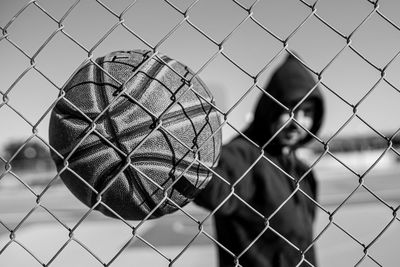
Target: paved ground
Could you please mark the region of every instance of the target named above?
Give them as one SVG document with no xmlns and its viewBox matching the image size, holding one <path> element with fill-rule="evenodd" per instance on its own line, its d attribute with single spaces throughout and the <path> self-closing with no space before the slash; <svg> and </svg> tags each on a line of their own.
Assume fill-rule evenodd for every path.
<svg viewBox="0 0 400 267">
<path fill-rule="evenodd" d="M 112 263 L 111 266 L 167 266 L 171 262 L 176 266 L 216 266 L 216 256 L 213 242 L 203 234 L 198 235 L 198 224 L 180 211 L 158 220 L 148 221 L 138 227 L 137 233 L 146 243 L 137 238 L 132 239 L 132 229 L 124 223 L 94 213 L 84 220 L 74 232 L 73 240 L 69 239 L 69 229 L 74 228 L 87 209 L 62 187 L 51 188 L 40 201 L 61 221 L 59 222 L 47 212 L 40 208 L 35 209 L 29 217 L 21 223 L 24 218 L 36 205 L 36 198 L 27 190 L 0 190 L 0 220 L 4 225 L 0 225 L 0 267 L 41 266 L 39 262 L 61 267 L 74 266 L 103 266 L 103 263 Z M 368 254 L 359 266 L 397 266 L 400 261 L 398 250 L 400 243 L 400 222 L 393 219 L 393 210 L 376 199 L 383 199 L 388 205 L 396 208 L 400 203 L 400 167 L 374 171 L 364 181 L 366 186 L 375 192 L 375 197 L 362 187 L 345 203 L 337 210 L 345 198 L 359 185 L 357 176 L 325 170 L 319 172 L 321 178 L 320 187 L 320 202 L 323 208 L 319 212 L 316 227 L 317 234 L 326 229 L 317 241 L 317 247 L 320 265 L 325 267 L 342 266 L 353 266 L 365 255 L 363 251 L 366 246 Z M 200 221 L 207 216 L 207 212 L 190 204 L 185 210 L 194 218 Z M 207 220 L 203 228 L 208 234 L 213 235 L 212 222 Z M 14 242 L 10 244 L 10 232 L 5 228 L 16 229 L 15 239 L 20 245 Z M 329 214 L 333 214 L 333 220 L 330 224 Z M 134 227 L 138 226 L 138 222 L 130 222 Z M 28 252 L 20 246 L 27 248 Z"/>
</svg>

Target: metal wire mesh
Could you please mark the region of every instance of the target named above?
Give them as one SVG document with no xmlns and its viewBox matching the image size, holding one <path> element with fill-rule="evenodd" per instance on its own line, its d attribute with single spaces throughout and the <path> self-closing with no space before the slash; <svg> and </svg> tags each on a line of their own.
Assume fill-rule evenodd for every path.
<svg viewBox="0 0 400 267">
<path fill-rule="evenodd" d="M 383 83 L 399 93 L 399 89 L 386 73 L 399 58 L 400 50 L 397 44 L 397 53 L 393 54 L 386 64 L 379 65 L 372 62 L 368 54 L 362 53 L 353 42 L 354 36 L 374 17 L 378 17 L 389 27 L 395 31 L 400 31 L 400 27 L 380 10 L 380 1 L 358 1 L 370 11 L 346 35 L 327 21 L 319 12 L 320 1 L 313 2 L 298 0 L 299 7 L 307 14 L 286 35 L 275 33 L 269 26 L 261 22 L 253 13 L 260 7 L 262 0 L 249 3 L 233 0 L 228 3 L 238 9 L 241 17 L 232 29 L 226 31 L 220 40 L 202 28 L 190 16 L 201 4 L 201 0 L 195 1 L 184 7 L 172 1 L 164 0 L 164 8 L 174 14 L 174 24 L 170 29 L 163 31 L 155 41 L 148 38 L 126 22 L 136 8 L 140 11 L 140 0 L 125 4 L 123 10 L 117 11 L 109 4 L 99 0 L 91 3 L 112 18 L 113 24 L 97 37 L 96 42 L 89 45 L 67 29 L 68 19 L 74 11 L 80 8 L 84 1 L 77 0 L 66 8 L 61 16 L 46 9 L 46 3 L 41 1 L 29 1 L 13 15 L 11 19 L 1 26 L 0 44 L 6 44 L 29 62 L 23 70 L 18 72 L 18 76 L 9 86 L 2 82 L 0 111 L 6 109 L 11 112 L 16 120 L 21 120 L 31 133 L 11 155 L 0 157 L 4 165 L 0 178 L 0 184 L 8 180 L 16 181 L 25 191 L 29 209 L 15 219 L 13 224 L 8 217 L 12 212 L 1 211 L 0 224 L 2 234 L 8 236 L 0 245 L 0 262 L 7 252 L 16 247 L 32 259 L 32 265 L 53 266 L 68 248 L 75 245 L 87 252 L 88 257 L 92 258 L 93 266 L 118 266 L 118 260 L 122 258 L 132 244 L 139 241 L 154 254 L 162 258 L 163 265 L 176 266 L 189 250 L 202 238 L 208 242 L 224 249 L 235 259 L 235 263 L 240 267 L 240 258 L 267 230 L 273 232 L 301 253 L 302 259 L 298 264 L 312 264 L 306 260 L 305 255 L 310 248 L 318 245 L 320 240 L 333 228 L 337 229 L 354 243 L 359 253 L 347 264 L 358 266 L 369 264 L 373 266 L 383 266 L 384 259 L 374 256 L 373 247 L 391 227 L 399 222 L 397 212 L 400 206 L 384 199 L 380 194 L 366 183 L 370 174 L 386 155 L 391 153 L 400 156 L 395 141 L 400 128 L 386 135 L 367 121 L 364 117 L 359 115 L 359 109 L 377 89 Z M 267 218 L 237 195 L 233 188 L 245 177 L 245 173 L 231 186 L 232 190 L 228 197 L 235 196 L 252 210 L 254 215 L 265 221 L 265 228 L 241 254 L 236 255 L 217 241 L 209 226 L 216 209 L 199 218 L 189 210 L 179 207 L 166 193 L 163 199 L 143 221 L 133 222 L 125 220 L 102 201 L 102 196 L 117 178 L 118 174 L 111 180 L 106 188 L 100 192 L 88 185 L 97 196 L 96 202 L 91 208 L 80 208 L 75 214 L 76 221 L 68 222 L 59 208 L 68 209 L 68 201 L 63 202 L 64 207 L 56 207 L 46 202 L 46 197 L 53 194 L 53 190 L 60 183 L 60 174 L 67 170 L 71 171 L 68 161 L 80 144 L 90 134 L 95 134 L 127 159 L 136 152 L 134 148 L 128 155 L 122 151 L 100 133 L 96 128 L 96 121 L 111 107 L 111 102 L 96 119 L 87 118 L 91 123 L 91 128 L 68 156 L 64 157 L 50 145 L 45 134 L 40 128 L 47 128 L 46 120 L 54 107 L 61 99 L 66 100 L 63 86 L 69 80 L 61 78 L 62 84 L 38 64 L 39 59 L 56 38 L 61 37 L 77 46 L 84 59 L 80 66 L 74 65 L 75 72 L 83 65 L 89 62 L 95 65 L 122 86 L 118 80 L 114 78 L 94 60 L 94 55 L 112 34 L 120 30 L 130 34 L 136 42 L 152 52 L 148 60 L 155 58 L 162 60 L 158 55 L 164 44 L 174 38 L 181 28 L 187 27 L 203 37 L 212 50 L 195 70 L 194 76 L 190 79 L 181 77 L 193 92 L 191 82 L 194 77 L 201 76 L 219 58 L 223 58 L 248 79 L 252 81 L 250 86 L 243 89 L 241 96 L 227 109 L 211 104 L 220 114 L 223 119 L 221 129 L 228 128 L 236 134 L 243 135 L 239 127 L 230 119 L 238 108 L 251 94 L 258 93 L 268 94 L 263 88 L 264 76 L 270 73 L 283 54 L 291 52 L 293 40 L 310 20 L 319 21 L 324 26 L 324 30 L 334 34 L 341 42 L 341 47 L 319 70 L 300 59 L 303 65 L 317 77 L 317 83 L 303 99 L 292 109 L 284 108 L 292 114 L 286 124 L 297 120 L 292 113 L 318 85 L 352 111 L 349 117 L 327 138 L 321 138 L 310 133 L 320 150 L 310 165 L 309 171 L 301 177 L 291 195 Z M 271 218 L 298 192 L 305 194 L 314 204 L 327 222 L 317 232 L 312 244 L 303 252 L 270 225 Z M 333 207 L 315 200 L 301 189 L 299 184 L 310 171 L 317 167 L 327 157 L 331 158 L 342 168 L 350 172 L 355 186 Z M 368 168 L 360 172 L 339 158 L 331 147 L 344 129 L 357 119 L 384 142 L 384 148 Z M 188 223 L 196 226 L 197 231 L 191 234 L 189 240 L 172 255 L 164 251 L 155 240 L 148 240 L 144 235 L 150 216 L 166 201 L 173 203 Z M 350 101 L 324 78 L 332 65 L 348 51 L 358 57 L 364 65 L 370 66 L 379 77 L 358 101 Z M 375 203 L 381 204 L 390 215 L 383 225 L 377 225 L 372 240 L 362 240 L 337 219 L 343 209 L 361 190 L 366 191 Z M 263 35 L 273 39 L 278 47 L 271 58 L 255 71 L 249 71 L 247 67 L 228 53 L 225 49 L 238 32 L 249 22 Z M 51 171 L 45 185 L 39 189 L 29 184 L 25 175 L 15 171 L 18 155 L 33 141 L 38 141 L 63 160 L 64 168 L 58 171 Z M 120 240 L 118 249 L 111 248 L 107 258 L 79 237 L 79 232 L 92 217 L 98 218 L 102 217 L 94 211 L 100 204 L 116 216 L 125 237 Z M 51 103 L 41 110 L 41 115 L 33 119 L 13 104 L 13 91 L 32 73 L 39 76 L 49 83 L 54 91 Z M 25 225 L 32 221 L 43 223 L 43 219 L 58 224 L 65 237 L 47 256 L 39 255 L 24 237 L 23 232 Z M 37 16 L 46 16 L 52 28 L 39 46 L 33 50 L 14 39 L 13 25 L 18 23 L 28 9 L 35 10 Z M 6 195 L 4 207 L 13 211 L 13 202 L 19 195 Z M 261 160 L 266 160 L 274 164 L 263 152 L 263 148 L 252 143 L 260 149 L 260 156 L 251 167 Z M 161 129 L 168 131 L 162 124 L 162 115 L 153 130 Z M 130 97 L 124 88 L 115 98 Z M 130 167 L 137 169 L 128 159 L 123 169 Z M 52 64 L 54 68 L 63 63 L 55 58 Z M 196 148 L 186 147 L 195 154 L 202 147 Z M 228 183 L 224 178 L 214 172 L 214 179 L 221 179 Z M 191 164 L 198 163 L 203 164 L 199 158 L 195 157 Z M 295 181 L 286 171 L 275 165 L 282 172 Z M 169 189 L 152 182 L 165 192 Z M 279 131 L 264 145 L 267 146 Z M 175 139 L 179 141 L 179 137 L 169 133 Z M 6 127 L 7 122 L 1 121 L 2 126 Z M 130 100 L 140 105 L 134 98 Z M 225 15 L 220 14 L 221 21 Z M 86 19 L 91 20 L 89 13 Z M 153 181 L 151 176 L 146 179 Z M 79 179 L 84 180 L 76 174 Z"/>
</svg>

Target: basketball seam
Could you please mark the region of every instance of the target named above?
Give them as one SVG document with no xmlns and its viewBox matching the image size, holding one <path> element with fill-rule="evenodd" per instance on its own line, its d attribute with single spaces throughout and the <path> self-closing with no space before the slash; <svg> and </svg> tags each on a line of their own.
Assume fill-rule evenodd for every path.
<svg viewBox="0 0 400 267">
<path fill-rule="evenodd" d="M 210 124 L 208 120 L 205 120 L 208 122 L 202 126 L 197 133 L 197 130 L 189 116 L 187 116 L 192 126 L 193 130 L 195 133 L 195 140 L 193 140 L 193 147 L 199 148 L 198 144 L 197 143 L 197 138 L 205 128 L 206 126 Z M 211 104 L 207 103 L 209 107 L 210 107 L 208 111 L 205 110 L 204 104 L 202 100 L 196 93 L 195 95 L 198 100 L 200 104 L 199 105 L 203 111 L 206 115 L 208 117 L 212 111 Z M 185 68 L 186 72 L 184 76 L 186 78 L 187 74 L 191 74 L 190 70 L 186 65 Z M 199 177 L 199 173 L 197 173 L 197 178 L 195 182 L 195 186 L 197 186 L 199 181 L 201 180 Z M 210 97 L 207 91 L 207 87 L 203 84 L 201 83 L 203 86 L 204 92 L 205 90 L 207 94 L 209 98 L 211 98 Z M 180 105 L 184 114 L 186 114 L 184 108 Z M 199 158 L 200 161 L 201 159 L 201 154 L 198 154 Z M 210 127 L 211 133 L 213 133 L 213 131 L 212 127 Z M 199 171 L 200 165 L 199 163 L 197 167 Z M 208 172 L 207 175 L 208 177 Z"/>
<path fill-rule="evenodd" d="M 105 116 L 105 122 L 104 127 L 108 127 L 112 136 L 114 140 L 114 144 L 120 149 L 124 152 L 124 148 L 118 139 L 117 133 L 110 116 Z M 102 106 L 101 109 L 104 110 L 109 103 L 105 94 L 105 89 L 102 84 L 99 96 L 100 102 Z M 139 182 L 134 179 L 131 179 L 133 183 L 137 186 L 137 190 L 142 194 L 145 199 L 147 199 L 143 186 Z M 97 191 L 99 185 L 100 187 L 102 183 L 108 180 L 108 177 L 98 177 L 94 183 L 94 187 Z M 94 74 L 95 80 L 99 79 L 102 83 L 104 81 L 102 71 L 100 68 L 96 68 Z M 96 60 L 99 65 L 103 67 L 104 56 Z M 130 172 L 125 169 L 123 171 L 128 178 L 132 178 Z M 122 163 L 123 158 L 117 153 L 116 154 Z M 92 200 L 93 198 L 94 192 L 92 192 Z M 106 113 L 110 112 L 107 109 Z"/>
<path fill-rule="evenodd" d="M 186 122 L 185 118 L 188 118 L 185 115 L 178 111 L 172 113 L 168 113 L 162 121 L 162 126 L 165 128 L 170 127 L 168 126 L 174 125 L 181 122 Z M 154 123 L 142 123 L 143 126 L 139 128 L 134 129 L 134 132 L 137 132 L 136 136 L 139 137 L 146 134 L 147 132 L 146 130 L 150 128 L 150 126 Z M 191 115 L 189 116 L 193 116 L 192 119 L 202 116 L 201 112 L 197 112 L 202 109 L 201 108 L 200 106 L 196 106 L 189 109 L 187 113 L 187 114 Z M 130 130 L 123 131 L 121 134 L 121 140 L 124 140 L 132 134 L 133 130 L 129 129 Z M 192 115 L 196 115 L 198 116 L 194 116 Z"/>
<path fill-rule="evenodd" d="M 173 182 L 174 181 L 173 176 L 170 175 L 175 173 L 176 166 L 175 157 L 175 152 L 171 143 L 168 137 L 164 131 L 160 131 L 168 145 L 170 149 L 172 155 L 173 165 L 169 173 L 170 174 L 168 179 L 166 179 L 161 183 L 162 185 L 160 186 L 164 187 L 164 186 L 169 180 L 170 178 Z M 174 188 L 171 188 L 170 193 L 168 196 L 170 199 L 172 196 Z M 168 202 L 169 201 L 165 201 L 162 207 L 165 207 Z M 163 162 L 163 160 L 160 161 Z M 168 164 L 167 165 L 168 167 Z"/>
<path fill-rule="evenodd" d="M 120 141 L 123 142 L 131 138 L 132 134 L 138 132 L 140 133 L 135 136 L 139 137 L 145 135 L 146 133 L 145 129 L 149 129 L 152 123 L 142 123 L 141 126 L 136 128 L 132 127 L 128 130 L 121 132 L 119 136 Z M 75 152 L 71 158 L 75 158 L 75 154 L 77 156 L 81 154 L 90 154 L 90 150 L 102 145 L 102 139 L 96 142 L 85 146 L 80 146 Z M 175 124 L 177 122 L 176 119 L 180 117 L 186 117 L 183 115 L 179 115 L 180 111 L 176 111 L 170 116 L 166 118 L 166 120 L 163 124 L 164 127 L 168 127 Z M 203 115 L 197 111 L 202 110 L 202 109 L 199 105 L 194 107 L 189 111 L 190 115 L 195 114 L 199 116 Z M 113 138 L 107 139 L 113 144 Z M 187 120 L 178 120 L 178 122 L 183 122 Z M 129 151 L 125 153 L 129 153 Z"/>
<path fill-rule="evenodd" d="M 150 83 L 151 83 L 155 80 L 157 81 L 159 80 L 155 79 L 157 76 L 161 71 L 165 65 L 157 65 L 153 63 L 150 66 L 151 72 L 155 74 L 151 76 L 140 69 L 132 78 L 137 78 L 137 74 L 142 74 L 148 78 L 143 86 L 144 88 L 148 87 Z M 111 114 L 111 115 L 116 116 L 118 116 L 122 114 L 126 109 L 131 108 L 130 104 L 136 105 L 135 101 L 133 104 L 131 100 L 132 99 L 128 98 L 124 101 L 123 101 L 116 107 L 115 108 Z M 145 90 L 137 90 L 136 94 L 133 95 L 129 95 L 130 97 L 135 99 L 139 103 L 142 98 L 142 97 L 145 92 Z M 140 66 L 146 61 L 144 60 L 139 65 L 135 67 L 133 67 L 137 69 L 144 66 Z M 167 58 L 166 59 L 166 63 L 168 63 L 172 61 L 171 59 Z M 160 82 L 161 85 L 171 92 L 164 84 Z M 158 60 L 154 59 L 155 61 L 159 62 Z M 152 116 L 152 113 L 148 115 Z M 112 62 L 115 63 L 120 63 L 118 62 Z M 146 109 L 144 111 L 147 113 Z"/>
<path fill-rule="evenodd" d="M 143 63 L 148 59 L 147 53 L 143 54 L 141 54 L 142 56 L 142 60 L 139 64 L 135 66 L 136 65 L 129 64 L 125 62 L 116 61 L 112 60 L 112 61 L 106 60 L 105 61 L 103 57 L 103 66 L 105 62 L 106 63 L 120 64 L 132 67 L 133 70 L 130 70 L 133 72 L 138 69 L 142 67 L 143 67 Z M 137 73 L 132 77 L 128 76 L 127 78 L 129 78 L 122 82 L 125 83 L 129 80 L 130 77 L 131 79 L 134 78 L 137 74 Z M 121 105 L 125 103 L 123 102 L 118 104 L 118 106 L 123 106 Z M 140 90 L 139 93 L 138 91 L 140 97 L 142 93 Z M 129 102 L 129 99 L 128 99 L 124 102 Z M 116 56 L 113 56 L 113 60 L 115 57 Z M 113 112 L 112 115 L 114 115 Z M 139 52 L 138 54 L 140 54 Z"/>
<path fill-rule="evenodd" d="M 151 162 L 163 165 L 167 167 L 170 165 L 169 159 L 168 157 L 161 154 L 151 153 L 142 153 L 136 157 L 145 157 L 149 159 L 135 161 L 135 165 L 144 165 Z M 183 166 L 181 169 L 182 173 L 185 169 L 185 173 L 188 172 L 193 173 L 197 173 L 198 171 L 194 171 L 192 167 L 188 169 L 187 169 L 191 164 L 192 163 L 185 162 L 181 162 Z M 209 173 L 207 168 L 201 168 L 200 166 L 200 172 L 203 174 Z M 198 165 L 202 166 L 199 164 L 198 164 Z"/>
<path fill-rule="evenodd" d="M 135 179 L 136 174 L 128 168 L 123 171 L 130 181 L 131 180 L 135 184 L 140 194 L 142 194 L 144 199 L 143 202 L 149 208 L 149 204 L 154 202 L 151 197 L 145 189 L 144 186 L 139 179 Z M 110 114 L 107 116 L 107 120 L 111 125 L 113 138 L 118 148 L 127 153 L 130 153 L 130 151 L 127 151 L 126 146 L 122 142 L 121 136 L 117 136 L 116 126 L 113 124 L 116 123 L 109 118 L 115 115 L 111 110 L 106 112 Z M 153 71 L 156 77 L 162 69 L 163 65 L 159 66 L 156 65 L 156 67 Z M 139 102 L 145 90 L 139 90 L 137 94 L 133 97 L 137 97 Z M 153 79 L 148 79 L 145 84 L 146 88 L 150 82 L 151 83 Z M 146 59 L 141 63 L 133 68 L 140 68 L 143 63 Z M 101 65 L 102 67 L 104 64 L 104 56 L 98 61 L 102 60 Z M 103 90 L 101 95 L 106 100 Z M 129 99 L 124 102 L 128 104 Z M 119 106 L 122 106 L 123 103 L 119 103 Z M 100 79 L 104 77 L 100 75 Z"/>
<path fill-rule="evenodd" d="M 212 166 L 214 166 L 216 161 L 215 153 L 216 149 L 216 146 L 215 142 L 216 142 L 215 136 L 216 135 L 212 136 L 212 143 L 213 147 L 212 152 L 213 155 L 212 156 L 213 161 Z M 213 110 L 211 105 L 209 105 L 210 107 L 208 111 L 206 111 L 202 101 L 201 101 L 200 97 L 196 95 L 200 102 L 204 112 L 206 113 L 208 118 L 210 118 L 210 115 Z M 214 131 L 213 126 L 210 122 L 210 120 L 207 120 L 207 122 L 204 126 L 205 128 L 207 124 L 208 125 L 212 134 L 214 134 Z M 216 114 L 216 119 L 218 122 L 217 124 L 219 124 L 219 120 L 217 113 L 214 111 Z M 202 186 L 206 181 L 206 179 L 204 179 L 202 183 L 198 186 Z M 203 86 L 205 89 L 207 91 L 205 86 L 203 83 Z M 208 171 L 207 177 L 209 176 L 209 172 L 211 171 Z M 212 98 L 211 96 L 211 101 L 213 101 Z M 197 187 L 197 184 L 196 185 Z"/>
<path fill-rule="evenodd" d="M 179 123 L 179 121 L 178 117 L 182 116 L 184 118 L 186 116 L 189 120 L 190 124 L 193 126 L 192 120 L 188 117 L 186 115 L 185 109 L 183 108 L 182 110 L 182 104 L 179 102 L 176 103 L 181 107 L 182 111 L 182 113 L 178 113 L 178 115 L 176 116 L 171 115 L 171 117 L 177 117 L 178 121 Z M 186 80 L 186 76 L 190 73 L 185 65 L 184 68 L 186 71 L 185 75 L 184 73 L 184 77 Z M 171 198 L 174 192 L 175 188 L 172 188 L 172 189 L 170 193 L 170 196 Z M 180 86 L 178 91 L 179 92 L 184 85 L 184 83 L 183 82 L 181 88 Z M 196 131 L 195 127 L 192 128 L 194 128 L 193 130 L 195 133 L 196 135 Z M 182 158 L 177 161 L 180 162 L 184 159 Z M 190 152 L 188 152 L 183 156 L 185 156 Z M 196 108 L 197 109 L 192 109 L 194 110 L 198 109 Z M 188 114 L 190 111 L 189 109 Z M 165 137 L 166 139 L 168 138 L 166 137 Z M 186 93 L 185 91 L 184 94 Z M 178 192 L 179 194 L 179 191 Z"/>
</svg>

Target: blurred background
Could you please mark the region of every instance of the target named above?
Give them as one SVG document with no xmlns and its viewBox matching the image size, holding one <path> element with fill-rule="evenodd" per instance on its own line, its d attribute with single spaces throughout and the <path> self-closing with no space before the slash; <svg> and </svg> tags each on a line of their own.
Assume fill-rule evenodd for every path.
<svg viewBox="0 0 400 267">
<path fill-rule="evenodd" d="M 325 123 L 316 140 L 301 152 L 301 156 L 312 165 L 320 182 L 320 206 L 316 229 L 316 244 L 320 266 L 398 266 L 399 220 L 396 213 L 400 203 L 400 140 L 396 132 L 400 129 L 398 117 L 400 109 L 400 35 L 399 2 L 395 0 L 314 1 L 276 0 L 167 1 L 155 0 L 144 1 L 44 0 L 38 1 L 6 0 L 0 2 L 0 92 L 2 99 L 0 106 L 0 266 L 101 266 L 109 263 L 113 266 L 167 266 L 171 262 L 176 266 L 217 266 L 214 242 L 198 230 L 198 221 L 204 222 L 206 233 L 213 235 L 212 221 L 208 212 L 190 204 L 183 210 L 155 221 L 125 223 L 107 218 L 82 205 L 63 185 L 49 157 L 48 126 L 51 109 L 61 89 L 68 79 L 89 56 L 95 58 L 116 50 L 154 49 L 191 67 L 203 80 L 214 94 L 217 106 L 228 118 L 222 130 L 224 143 L 228 141 L 251 122 L 255 102 L 273 72 L 286 56 L 285 48 L 295 52 L 319 79 L 326 103 Z M 132 236 L 132 226 L 138 226 L 138 238 Z M 324 146 L 328 142 L 329 154 Z"/>
</svg>

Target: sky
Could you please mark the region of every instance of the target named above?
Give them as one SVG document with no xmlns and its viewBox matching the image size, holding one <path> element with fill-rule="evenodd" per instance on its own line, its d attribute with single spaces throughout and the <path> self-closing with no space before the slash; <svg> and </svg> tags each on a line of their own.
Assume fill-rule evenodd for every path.
<svg viewBox="0 0 400 267">
<path fill-rule="evenodd" d="M 46 0 L 31 2 L 23 12 L 14 17 L 28 2 L 19 0 L 0 0 L 0 26 L 4 33 L 0 37 L 0 92 L 4 99 L 0 104 L 0 147 L 11 140 L 23 140 L 32 135 L 33 127 L 40 137 L 47 141 L 50 109 L 63 85 L 85 59 L 90 50 L 95 58 L 116 50 L 149 49 L 148 44 L 153 47 L 158 44 L 158 51 L 187 65 L 198 74 L 214 94 L 217 106 L 224 112 L 229 112 L 228 120 L 238 130 L 243 130 L 251 119 L 253 109 L 260 92 L 256 87 L 248 92 L 254 81 L 247 73 L 254 76 L 261 72 L 258 80 L 260 88 L 266 85 L 273 72 L 286 56 L 285 52 L 276 57 L 283 48 L 283 44 L 275 36 L 282 40 L 287 39 L 288 49 L 295 51 L 310 68 L 317 73 L 322 73 L 322 82 L 328 87 L 320 86 L 326 102 L 326 117 L 319 136 L 328 138 L 337 132 L 353 114 L 353 105 L 357 105 L 357 113 L 370 127 L 356 117 L 340 132 L 338 136 L 375 134 L 372 128 L 389 136 L 400 128 L 400 122 L 397 118 L 400 110 L 400 59 L 399 0 L 381 0 L 376 10 L 395 25 L 392 25 L 376 12 L 369 17 L 375 6 L 366 0 L 320 0 L 315 5 L 315 14 L 330 26 L 320 22 L 305 3 L 311 4 L 315 1 L 267 0 L 257 2 L 252 9 L 252 16 L 257 23 L 247 18 L 249 13 L 232 0 L 201 0 L 196 2 L 187 13 L 190 24 L 182 21 L 185 17 L 163 0 L 138 0 L 128 9 L 132 1 L 102 1 L 116 16 L 94 0 Z M 223 138 L 225 142 L 235 135 L 235 130 L 226 125 L 223 129 Z M 180 10 L 186 10 L 193 1 L 169 1 Z M 224 54 L 239 66 L 241 70 L 220 54 L 210 61 L 217 52 L 222 41 Z M 255 1 L 238 1 L 246 9 Z M 122 16 L 126 28 L 119 24 L 118 16 L 125 10 Z M 46 13 L 63 25 L 63 32 L 57 30 L 59 24 L 49 17 Z M 375 68 L 385 69 L 385 80 L 381 80 L 381 72 Z M 348 47 L 347 40 L 351 40 L 351 46 L 357 53 Z M 205 36 L 190 25 L 195 25 Z M 371 65 L 357 54 L 363 55 Z"/>
</svg>

